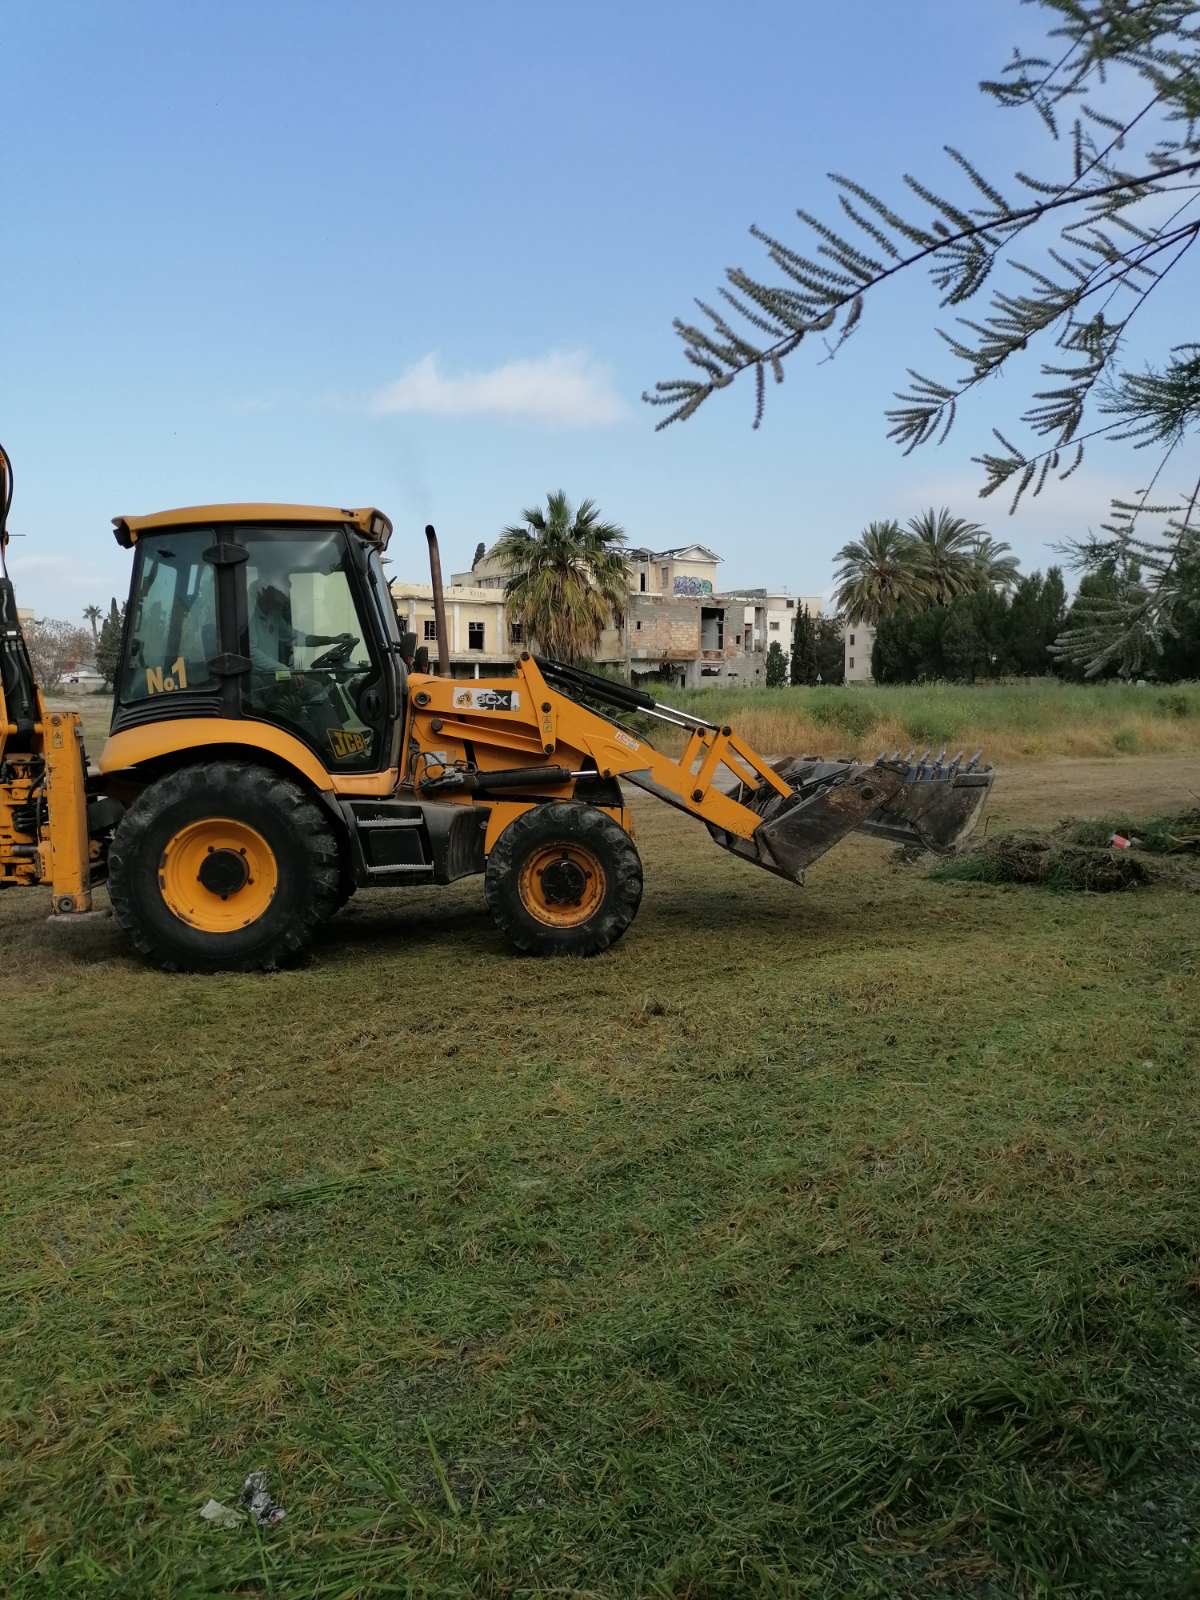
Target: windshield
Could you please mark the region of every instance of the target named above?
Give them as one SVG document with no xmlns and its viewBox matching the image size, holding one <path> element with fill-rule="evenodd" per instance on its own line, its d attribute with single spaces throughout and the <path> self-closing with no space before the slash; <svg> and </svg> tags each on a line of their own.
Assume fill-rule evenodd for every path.
<svg viewBox="0 0 1200 1600">
<path fill-rule="evenodd" d="M 212 531 L 187 531 L 150 538 L 139 546 L 138 564 L 127 627 L 125 657 L 119 684 L 119 697 L 124 704 L 168 693 L 213 685 L 209 661 L 218 653 L 215 573 L 204 552 L 212 545 Z"/>
</svg>

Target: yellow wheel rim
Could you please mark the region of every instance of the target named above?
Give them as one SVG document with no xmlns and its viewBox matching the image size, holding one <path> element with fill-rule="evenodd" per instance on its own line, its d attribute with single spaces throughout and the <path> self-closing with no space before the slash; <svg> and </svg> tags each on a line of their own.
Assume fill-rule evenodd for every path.
<svg viewBox="0 0 1200 1600">
<path fill-rule="evenodd" d="M 589 849 L 573 843 L 543 845 L 532 852 L 519 873 L 519 894 L 525 909 L 540 922 L 554 928 L 573 928 L 585 922 L 602 906 L 606 890 L 606 876 L 599 858 Z"/>
<path fill-rule="evenodd" d="M 176 918 L 201 932 L 229 933 L 250 925 L 265 913 L 278 888 L 278 870 L 274 853 L 264 838 L 248 824 L 226 818 L 210 818 L 185 826 L 169 840 L 161 856 L 158 871 L 160 889 L 165 903 Z"/>
</svg>

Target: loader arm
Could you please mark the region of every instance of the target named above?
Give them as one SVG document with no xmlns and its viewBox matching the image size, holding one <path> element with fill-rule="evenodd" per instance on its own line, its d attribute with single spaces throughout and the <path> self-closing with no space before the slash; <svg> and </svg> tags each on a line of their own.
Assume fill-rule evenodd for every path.
<svg viewBox="0 0 1200 1600">
<path fill-rule="evenodd" d="M 517 664 L 516 679 L 472 681 L 414 675 L 410 681 L 411 719 L 406 780 L 420 797 L 492 801 L 487 848 L 519 808 L 533 798 L 585 798 L 594 784 L 623 779 L 700 820 L 720 846 L 778 875 L 802 882 L 804 868 L 856 828 L 935 850 L 950 849 L 971 830 L 991 784 L 992 772 L 973 763 L 900 759 L 898 755 L 865 762 L 794 758 L 772 764 L 731 729 L 661 704 L 641 690 L 525 653 Z M 621 712 L 646 714 L 682 730 L 687 742 L 678 758 L 664 753 L 615 718 Z"/>
</svg>

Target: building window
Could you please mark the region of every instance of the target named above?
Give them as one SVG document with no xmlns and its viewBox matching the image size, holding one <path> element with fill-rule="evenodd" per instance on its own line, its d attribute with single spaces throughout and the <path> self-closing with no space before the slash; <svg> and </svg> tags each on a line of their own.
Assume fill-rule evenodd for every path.
<svg viewBox="0 0 1200 1600">
<path fill-rule="evenodd" d="M 484 622 L 468 622 L 468 647 L 472 650 L 484 651 Z"/>
<path fill-rule="evenodd" d="M 661 568 L 661 578 L 662 588 L 665 593 L 669 589 L 669 569 L 666 565 Z"/>
<path fill-rule="evenodd" d="M 636 631 L 642 631 L 642 623 L 639 619 L 636 623 Z"/>
<path fill-rule="evenodd" d="M 770 631 L 780 631 L 780 623 L 777 621 L 770 621 L 769 625 Z"/>
<path fill-rule="evenodd" d="M 855 644 L 855 636 L 852 632 L 849 636 L 849 643 L 852 648 Z"/>
<path fill-rule="evenodd" d="M 786 609 L 794 609 L 795 603 L 794 599 L 786 599 Z"/>
<path fill-rule="evenodd" d="M 647 574 L 643 569 L 639 574 L 639 582 L 640 592 L 645 592 L 647 585 Z"/>
<path fill-rule="evenodd" d="M 436 620 L 426 620 L 423 625 L 424 633 L 424 640 L 427 642 L 436 642 L 437 638 L 437 629 Z"/>
<path fill-rule="evenodd" d="M 509 628 L 509 635 L 510 643 L 515 644 L 519 644 L 523 642 L 523 625 L 519 622 L 511 622 Z"/>
<path fill-rule="evenodd" d="M 855 658 L 851 655 L 848 660 L 848 669 L 853 671 L 855 666 Z"/>
</svg>

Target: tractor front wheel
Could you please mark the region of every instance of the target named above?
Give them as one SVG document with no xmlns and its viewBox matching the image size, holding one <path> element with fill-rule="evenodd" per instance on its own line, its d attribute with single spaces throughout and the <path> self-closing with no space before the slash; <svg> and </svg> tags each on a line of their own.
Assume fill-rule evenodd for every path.
<svg viewBox="0 0 1200 1600">
<path fill-rule="evenodd" d="M 319 806 L 295 784 L 270 769 L 226 761 L 215 761 L 174 771 L 147 787 L 120 822 L 109 853 L 108 885 L 115 916 L 139 952 L 165 969 L 202 971 L 270 969 L 295 963 L 307 952 L 320 925 L 336 911 L 341 894 L 338 843 Z"/>
<path fill-rule="evenodd" d="M 487 862 L 484 894 L 495 922 L 519 950 L 531 954 L 591 956 L 605 950 L 621 936 L 637 914 L 643 883 L 640 859 L 632 839 L 619 824 L 600 809 L 576 802 L 551 802 L 525 811 L 501 834 Z"/>
</svg>

